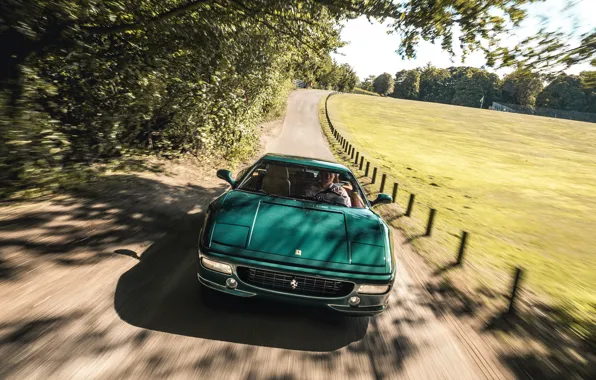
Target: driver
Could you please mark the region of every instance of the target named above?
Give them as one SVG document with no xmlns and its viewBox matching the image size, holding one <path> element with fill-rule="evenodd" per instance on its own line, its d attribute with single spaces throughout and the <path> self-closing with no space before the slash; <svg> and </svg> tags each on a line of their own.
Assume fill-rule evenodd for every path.
<svg viewBox="0 0 596 380">
<path fill-rule="evenodd" d="M 307 196 L 318 200 L 329 201 L 349 207 L 351 207 L 351 201 L 346 190 L 339 184 L 334 182 L 337 174 L 331 172 L 320 170 L 318 176 L 318 182 L 316 182 L 306 189 L 305 194 Z"/>
</svg>

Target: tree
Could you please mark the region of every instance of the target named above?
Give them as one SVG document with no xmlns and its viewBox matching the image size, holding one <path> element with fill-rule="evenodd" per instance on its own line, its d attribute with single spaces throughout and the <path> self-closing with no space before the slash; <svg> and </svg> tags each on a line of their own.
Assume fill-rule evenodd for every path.
<svg viewBox="0 0 596 380">
<path fill-rule="evenodd" d="M 579 77 L 565 74 L 561 74 L 548 84 L 538 95 L 536 99 L 536 106 L 539 107 L 551 108 L 581 112 L 586 110 L 586 95 L 583 90 L 581 81 Z"/>
<path fill-rule="evenodd" d="M 404 99 L 417 100 L 418 98 L 420 83 L 420 74 L 418 70 L 402 70 L 396 73 L 395 80 L 394 90 L 392 96 Z"/>
<path fill-rule="evenodd" d="M 361 82 L 359 87 L 363 89 L 364 90 L 372 92 L 374 91 L 373 84 L 373 82 L 376 77 L 373 75 L 369 75 L 365 80 Z"/>
<path fill-rule="evenodd" d="M 324 40 L 313 36 L 322 30 L 319 15 L 324 14 L 330 16 L 330 22 L 334 23 L 364 15 L 382 21 L 393 19 L 392 30 L 401 36 L 400 55 L 413 58 L 419 40 L 434 41 L 440 40 L 443 48 L 453 54 L 453 28 L 461 30 L 459 44 L 466 53 L 482 47 L 480 37 L 491 43 L 496 43 L 508 22 L 518 26 L 527 14 L 520 6 L 539 0 L 507 0 L 443 1 L 409 0 L 397 3 L 390 0 L 362 1 L 354 0 L 314 0 L 310 1 L 264 0 L 255 1 L 237 0 L 156 0 L 140 2 L 124 0 L 74 2 L 66 0 L 31 1 L 7 0 L 0 5 L 0 12 L 3 16 L 0 38 L 0 81 L 4 85 L 18 86 L 21 65 L 33 56 L 43 56 L 74 48 L 81 39 L 95 39 L 116 35 L 129 34 L 176 25 L 180 27 L 189 23 L 219 26 L 225 28 L 242 28 L 243 20 L 249 19 L 284 37 L 298 41 L 306 48 L 319 53 L 329 46 Z M 216 13 L 226 17 L 213 17 Z"/>
<path fill-rule="evenodd" d="M 351 92 L 354 88 L 357 82 L 358 82 L 358 78 L 355 72 L 349 64 L 343 64 L 338 67 L 338 73 L 339 71 L 337 86 L 337 91 L 344 92 Z"/>
<path fill-rule="evenodd" d="M 451 79 L 451 73 L 446 69 L 440 69 L 433 66 L 430 63 L 420 70 L 419 100 L 449 104 L 451 103 L 452 93 L 449 88 Z"/>
<path fill-rule="evenodd" d="M 579 74 L 580 80 L 586 96 L 586 112 L 596 113 L 596 71 L 584 71 Z"/>
<path fill-rule="evenodd" d="M 373 82 L 373 91 L 383 96 L 393 92 L 394 86 L 394 81 L 392 76 L 388 73 L 383 73 L 375 78 Z"/>
<path fill-rule="evenodd" d="M 480 108 L 481 104 L 484 100 L 484 95 L 482 86 L 478 82 L 474 75 L 460 77 L 456 84 L 455 93 L 451 104 Z"/>
<path fill-rule="evenodd" d="M 501 85 L 501 95 L 504 102 L 517 104 L 525 106 L 529 106 L 533 107 L 535 104 L 536 97 L 543 88 L 543 84 L 539 74 L 519 69 L 511 73 L 504 78 Z"/>
<path fill-rule="evenodd" d="M 321 70 L 320 75 L 317 81 L 321 88 L 343 92 L 351 92 L 359 79 L 356 74 L 349 64 L 344 64 L 338 65 L 334 60 L 327 67 Z"/>
<path fill-rule="evenodd" d="M 482 93 L 482 107 L 487 108 L 491 106 L 493 102 L 499 95 L 499 90 L 500 80 L 498 76 L 485 70 L 479 70 L 472 75 L 472 79 L 473 83 L 481 89 Z"/>
</svg>

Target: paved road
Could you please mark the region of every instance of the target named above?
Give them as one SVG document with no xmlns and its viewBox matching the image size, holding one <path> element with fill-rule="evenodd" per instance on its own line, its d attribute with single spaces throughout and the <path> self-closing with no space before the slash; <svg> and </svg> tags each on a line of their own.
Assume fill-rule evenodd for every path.
<svg viewBox="0 0 596 380">
<path fill-rule="evenodd" d="M 318 111 L 318 106 L 320 98 L 329 93 L 328 91 L 316 90 L 302 90 L 291 93 L 289 100 L 289 106 L 285 118 L 281 135 L 276 140 L 272 142 L 268 148 L 270 152 L 318 158 L 335 161 L 335 159 L 328 147 L 319 124 Z"/>
<path fill-rule="evenodd" d="M 417 274 L 409 275 L 406 268 L 416 268 L 418 261 L 401 262 L 389 311 L 376 318 L 338 318 L 295 306 L 224 298 L 204 302 L 201 298 L 195 275 L 196 259 L 196 237 L 205 205 L 224 188 L 219 180 L 205 175 L 199 185 L 160 182 L 148 177 L 142 179 L 125 176 L 105 185 L 107 190 L 119 189 L 114 197 L 99 202 L 94 194 L 23 206 L 18 220 L 5 213 L 1 220 L 0 248 L 5 250 L 1 260 L 15 265 L 1 271 L 0 296 L 0 379 L 31 379 L 201 378 L 208 379 L 468 379 L 501 378 L 475 344 L 462 337 L 460 328 L 441 316 Z M 290 97 L 287 114 L 281 135 L 269 145 L 273 151 L 332 159 L 318 125 L 317 104 L 324 91 L 296 91 Z M 408 248 L 396 243 L 396 253 L 401 261 Z"/>
</svg>

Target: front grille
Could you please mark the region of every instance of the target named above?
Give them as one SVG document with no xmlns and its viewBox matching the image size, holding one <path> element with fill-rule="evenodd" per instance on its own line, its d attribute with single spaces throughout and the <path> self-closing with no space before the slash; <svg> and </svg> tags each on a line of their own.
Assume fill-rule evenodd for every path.
<svg viewBox="0 0 596 380">
<path fill-rule="evenodd" d="M 328 279 L 283 273 L 246 267 L 238 267 L 237 272 L 240 279 L 246 283 L 262 288 L 292 294 L 304 295 L 318 297 L 343 297 L 349 295 L 352 291 L 354 287 L 353 283 Z"/>
</svg>

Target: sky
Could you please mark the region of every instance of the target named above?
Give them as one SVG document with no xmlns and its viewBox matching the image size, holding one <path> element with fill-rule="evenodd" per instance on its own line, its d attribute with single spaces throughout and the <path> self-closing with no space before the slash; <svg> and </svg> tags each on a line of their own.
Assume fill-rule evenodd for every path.
<svg viewBox="0 0 596 380">
<path fill-rule="evenodd" d="M 462 65 L 480 67 L 486 63 L 481 51 L 470 54 L 463 64 L 459 54 L 452 60 L 448 53 L 443 51 L 439 44 L 433 44 L 423 41 L 418 46 L 416 59 L 408 60 L 402 60 L 396 51 L 399 45 L 399 36 L 395 34 L 387 34 L 388 28 L 377 22 L 370 23 L 364 16 L 357 19 L 346 22 L 341 34 L 342 40 L 348 42 L 347 46 L 340 48 L 338 52 L 332 55 L 337 62 L 350 64 L 355 70 L 361 80 L 370 75 L 378 75 L 384 72 L 395 74 L 398 70 L 420 67 L 430 62 L 435 66 L 443 68 Z M 546 22 L 549 30 L 560 29 L 564 31 L 568 31 L 575 27 L 576 33 L 580 34 L 596 28 L 596 0 L 571 0 L 576 4 L 569 10 L 565 10 L 570 0 L 547 0 L 542 3 L 534 4 L 527 6 L 528 18 L 524 21 L 514 37 L 509 39 L 507 43 L 513 45 L 516 38 L 520 40 L 537 32 L 541 23 Z M 572 67 L 566 71 L 572 74 L 576 74 L 583 70 L 591 70 L 589 63 Z M 502 69 L 494 71 L 501 75 L 507 74 L 512 69 Z"/>
</svg>

